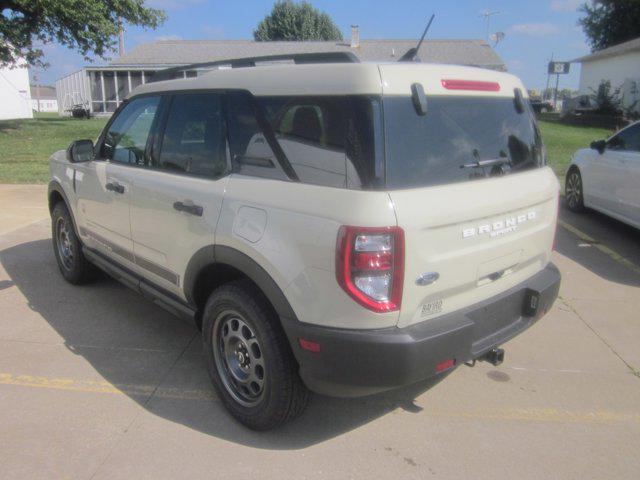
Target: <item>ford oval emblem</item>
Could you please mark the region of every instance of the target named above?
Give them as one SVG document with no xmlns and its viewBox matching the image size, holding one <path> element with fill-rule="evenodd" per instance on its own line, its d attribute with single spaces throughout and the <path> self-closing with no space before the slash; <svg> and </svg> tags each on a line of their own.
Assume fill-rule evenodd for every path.
<svg viewBox="0 0 640 480">
<path fill-rule="evenodd" d="M 416 280 L 416 284 L 420 286 L 424 286 L 432 284 L 436 282 L 439 278 L 439 274 L 436 272 L 428 272 L 421 274 Z"/>
</svg>

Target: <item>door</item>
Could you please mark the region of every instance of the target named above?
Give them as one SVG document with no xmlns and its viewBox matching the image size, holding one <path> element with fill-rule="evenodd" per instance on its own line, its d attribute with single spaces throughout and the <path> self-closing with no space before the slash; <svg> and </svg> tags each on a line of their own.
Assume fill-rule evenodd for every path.
<svg viewBox="0 0 640 480">
<path fill-rule="evenodd" d="M 608 142 L 608 153 L 615 158 L 619 165 L 620 176 L 614 180 L 616 183 L 615 190 L 617 194 L 617 205 L 618 213 L 633 224 L 640 225 L 640 122 L 628 127 L 620 132 Z"/>
<path fill-rule="evenodd" d="M 110 123 L 97 146 L 96 159 L 81 166 L 76 176 L 81 223 L 80 233 L 86 244 L 126 264 L 133 263 L 133 245 L 130 226 L 130 203 L 132 196 L 132 172 L 146 162 L 146 144 L 161 99 L 157 95 L 130 100 Z"/>
<path fill-rule="evenodd" d="M 620 202 L 621 194 L 621 181 L 625 174 L 625 166 L 622 160 L 620 153 L 615 146 L 616 137 L 612 137 L 607 142 L 604 152 L 600 154 L 596 151 L 592 149 L 589 163 L 586 181 L 584 187 L 585 195 L 589 195 L 588 203 L 595 208 L 604 210 L 617 215 L 622 215 Z"/>
<path fill-rule="evenodd" d="M 184 298 L 183 293 L 183 281 L 186 268 L 193 255 L 201 249 L 214 244 L 214 232 L 221 208 L 227 180 L 228 169 L 223 101 L 223 95 L 216 93 L 177 94 L 167 100 L 167 108 L 151 150 L 151 162 L 148 168 L 136 170 L 133 177 L 134 190 L 131 208 L 131 226 L 137 270 L 157 285 Z"/>
</svg>

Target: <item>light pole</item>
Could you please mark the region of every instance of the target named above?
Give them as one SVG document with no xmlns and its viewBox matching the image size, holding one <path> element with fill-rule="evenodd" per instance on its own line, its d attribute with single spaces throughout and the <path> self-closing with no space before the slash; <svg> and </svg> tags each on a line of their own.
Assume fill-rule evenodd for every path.
<svg viewBox="0 0 640 480">
<path fill-rule="evenodd" d="M 37 108 L 37 112 L 40 113 L 40 96 L 39 81 L 39 77 L 37 73 L 34 73 L 33 78 L 33 79 L 36 84 L 36 92 Z"/>
</svg>

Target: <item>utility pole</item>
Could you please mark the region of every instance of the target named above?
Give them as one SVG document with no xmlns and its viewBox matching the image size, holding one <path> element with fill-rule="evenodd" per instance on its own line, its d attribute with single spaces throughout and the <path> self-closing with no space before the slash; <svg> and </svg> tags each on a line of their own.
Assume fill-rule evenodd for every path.
<svg viewBox="0 0 640 480">
<path fill-rule="evenodd" d="M 118 17 L 118 21 L 119 43 L 119 56 L 121 57 L 125 55 L 124 31 L 124 30 L 121 17 Z"/>
<path fill-rule="evenodd" d="M 490 21 L 492 16 L 500 14 L 502 12 L 496 11 L 492 11 L 486 10 L 478 16 L 484 18 L 485 22 L 486 32 L 485 38 L 488 43 L 490 39 Z"/>
</svg>

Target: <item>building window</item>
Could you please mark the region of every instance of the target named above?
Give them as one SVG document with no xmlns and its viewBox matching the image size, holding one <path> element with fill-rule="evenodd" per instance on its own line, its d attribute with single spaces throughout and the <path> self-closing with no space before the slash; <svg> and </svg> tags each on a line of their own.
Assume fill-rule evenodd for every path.
<svg viewBox="0 0 640 480">
<path fill-rule="evenodd" d="M 116 73 L 117 77 L 117 83 L 118 103 L 121 103 L 126 97 L 129 93 L 129 79 L 127 71 L 119 71 Z"/>
<path fill-rule="evenodd" d="M 131 71 L 130 74 L 131 84 L 131 88 L 132 90 L 136 88 L 138 86 L 142 84 L 142 72 L 138 71 Z"/>
<path fill-rule="evenodd" d="M 101 76 L 101 72 L 97 71 L 89 71 L 90 79 L 90 86 L 92 102 L 92 109 L 94 113 L 101 113 L 105 112 L 104 107 L 102 89 Z"/>
<path fill-rule="evenodd" d="M 115 79 L 115 72 L 102 71 L 104 82 L 104 86 L 106 109 L 107 112 L 114 112 L 117 107 L 117 103 Z"/>
</svg>

